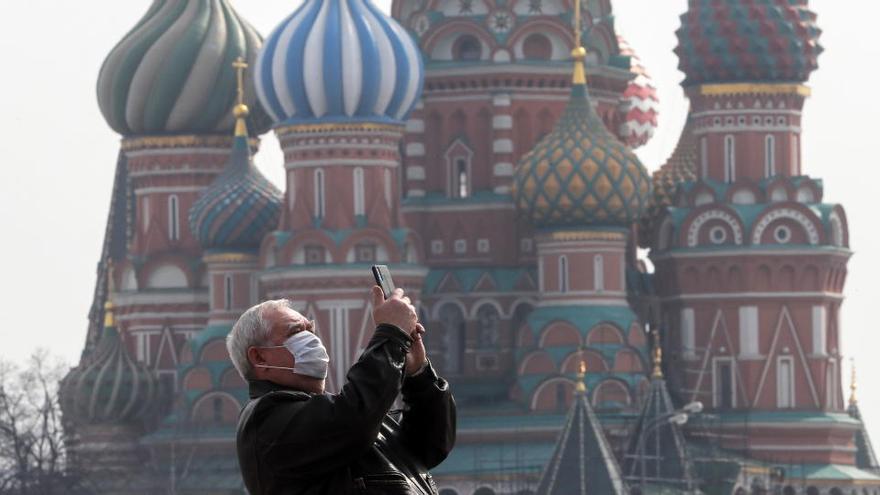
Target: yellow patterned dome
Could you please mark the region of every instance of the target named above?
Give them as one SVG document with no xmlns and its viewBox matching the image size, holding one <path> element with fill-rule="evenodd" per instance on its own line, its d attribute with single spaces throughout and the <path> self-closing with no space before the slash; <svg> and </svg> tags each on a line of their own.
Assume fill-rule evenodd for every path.
<svg viewBox="0 0 880 495">
<path fill-rule="evenodd" d="M 551 133 L 546 136 L 526 155 L 521 159 L 515 172 L 514 197 L 521 214 L 538 227 L 607 226 L 629 226 L 642 216 L 650 197 L 650 181 L 646 170 L 632 151 L 609 132 L 590 104 L 585 83 L 574 83 L 572 89 L 570 100 L 562 116 Z"/>
</svg>

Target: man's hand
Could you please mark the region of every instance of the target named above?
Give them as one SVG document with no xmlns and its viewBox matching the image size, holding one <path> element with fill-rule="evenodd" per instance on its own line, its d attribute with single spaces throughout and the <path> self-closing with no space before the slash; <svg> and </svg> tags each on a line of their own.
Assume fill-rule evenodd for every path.
<svg viewBox="0 0 880 495">
<path fill-rule="evenodd" d="M 412 335 L 416 332 L 417 316 L 415 309 L 409 298 L 405 296 L 403 289 L 396 289 L 387 300 L 384 297 L 382 290 L 379 286 L 374 286 L 371 292 L 373 309 L 372 314 L 375 325 L 386 324 L 391 324 Z"/>
<path fill-rule="evenodd" d="M 412 333 L 413 341 L 410 352 L 406 356 L 405 370 L 408 377 L 422 370 L 427 364 L 426 350 L 424 346 L 423 337 L 425 330 L 421 323 L 417 323 L 415 331 Z"/>
</svg>

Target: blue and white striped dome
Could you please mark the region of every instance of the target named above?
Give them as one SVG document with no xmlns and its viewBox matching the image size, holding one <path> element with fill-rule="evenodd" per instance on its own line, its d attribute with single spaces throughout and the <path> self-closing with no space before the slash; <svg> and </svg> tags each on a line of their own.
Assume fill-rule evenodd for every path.
<svg viewBox="0 0 880 495">
<path fill-rule="evenodd" d="M 384 14 L 369 0 L 308 0 L 273 31 L 258 57 L 254 73 L 257 93 L 264 107 L 279 125 L 332 122 L 378 122 L 399 123 L 405 120 L 421 93 L 424 70 L 419 50 L 409 34 L 394 20 Z"/>
</svg>

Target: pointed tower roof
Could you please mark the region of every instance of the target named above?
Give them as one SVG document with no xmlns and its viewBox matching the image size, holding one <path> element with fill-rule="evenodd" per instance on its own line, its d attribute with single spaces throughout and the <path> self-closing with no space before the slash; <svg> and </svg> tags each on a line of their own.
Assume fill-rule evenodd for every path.
<svg viewBox="0 0 880 495">
<path fill-rule="evenodd" d="M 855 433 L 855 438 L 856 454 L 855 452 L 856 467 L 867 470 L 874 471 L 880 471 L 880 465 L 875 454 L 866 428 L 859 409 L 856 397 L 856 377 L 855 366 L 853 363 L 852 368 L 852 375 L 850 387 L 851 393 L 847 410 L 849 416 L 861 422 L 859 429 Z"/>
<path fill-rule="evenodd" d="M 631 435 L 628 449 L 624 459 L 624 475 L 629 482 L 635 484 L 643 478 L 647 483 L 674 484 L 681 488 L 691 488 L 693 484 L 693 468 L 688 460 L 684 437 L 679 426 L 664 420 L 675 410 L 662 373 L 662 351 L 655 331 L 654 336 L 655 346 L 653 352 L 654 365 L 650 385 L 641 414 Z"/>
<path fill-rule="evenodd" d="M 536 492 L 539 495 L 563 494 L 568 495 L 622 495 L 628 493 L 617 461 L 605 437 L 603 429 L 588 400 L 584 383 L 586 364 L 582 361 L 575 392 L 574 401 L 568 413 L 565 424 L 559 437 L 553 456 L 544 471 Z"/>
</svg>

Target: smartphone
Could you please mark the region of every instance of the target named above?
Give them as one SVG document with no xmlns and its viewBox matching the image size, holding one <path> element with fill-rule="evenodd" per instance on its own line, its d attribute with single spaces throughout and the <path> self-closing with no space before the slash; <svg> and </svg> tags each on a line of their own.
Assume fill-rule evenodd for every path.
<svg viewBox="0 0 880 495">
<path fill-rule="evenodd" d="M 373 265 L 372 270 L 376 283 L 382 290 L 387 300 L 395 289 L 394 283 L 387 265 Z"/>
</svg>

